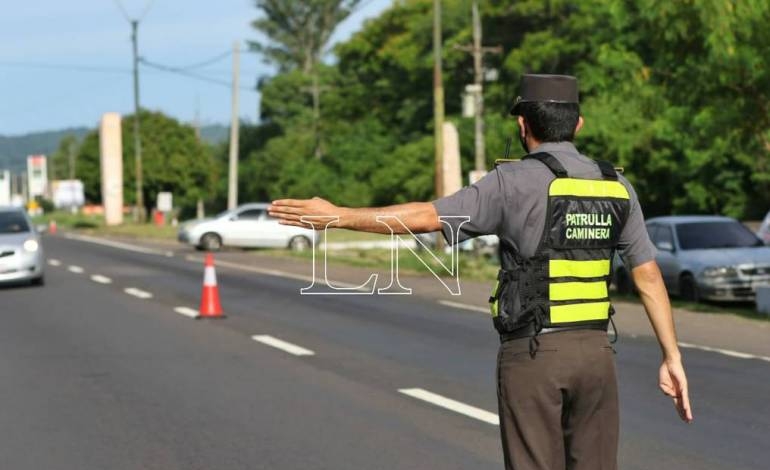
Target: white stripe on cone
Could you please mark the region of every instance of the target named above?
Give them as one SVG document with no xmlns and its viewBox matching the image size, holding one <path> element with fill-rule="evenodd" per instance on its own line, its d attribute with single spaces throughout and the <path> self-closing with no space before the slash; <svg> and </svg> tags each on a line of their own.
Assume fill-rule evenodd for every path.
<svg viewBox="0 0 770 470">
<path fill-rule="evenodd" d="M 203 286 L 216 286 L 217 282 L 215 270 L 214 266 L 206 266 L 204 272 L 204 277 Z"/>
</svg>

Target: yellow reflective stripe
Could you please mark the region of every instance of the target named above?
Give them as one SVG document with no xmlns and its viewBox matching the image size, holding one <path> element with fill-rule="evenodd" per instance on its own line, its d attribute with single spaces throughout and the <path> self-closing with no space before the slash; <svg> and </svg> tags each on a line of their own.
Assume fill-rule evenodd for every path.
<svg viewBox="0 0 770 470">
<path fill-rule="evenodd" d="M 492 296 L 495 301 L 490 303 L 490 309 L 492 317 L 497 317 L 499 313 L 498 307 L 499 297 L 498 292 L 500 281 L 498 280 L 495 285 L 492 292 Z"/>
<path fill-rule="evenodd" d="M 586 303 L 552 306 L 550 308 L 550 315 L 551 323 L 566 323 L 595 320 L 604 320 L 608 318 L 610 305 L 610 302 L 594 302 L 590 303 Z"/>
<path fill-rule="evenodd" d="M 549 275 L 551 278 L 566 277 L 592 278 L 608 276 L 610 272 L 610 260 L 593 260 L 585 261 L 563 260 L 549 260 Z"/>
<path fill-rule="evenodd" d="M 551 301 L 556 301 L 577 300 L 584 299 L 588 300 L 595 299 L 606 299 L 608 296 L 607 284 L 603 281 L 595 282 L 577 282 L 551 283 L 549 286 L 549 297 Z"/>
<path fill-rule="evenodd" d="M 608 181 L 567 178 L 557 178 L 550 184 L 549 193 L 550 196 L 567 196 L 590 197 L 600 197 L 626 199 L 630 199 L 628 191 L 622 183 L 615 181 Z"/>
</svg>

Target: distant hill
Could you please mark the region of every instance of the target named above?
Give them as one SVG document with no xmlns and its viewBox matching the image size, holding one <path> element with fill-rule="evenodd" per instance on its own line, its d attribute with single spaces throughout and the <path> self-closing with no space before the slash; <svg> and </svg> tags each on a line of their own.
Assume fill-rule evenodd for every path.
<svg viewBox="0 0 770 470">
<path fill-rule="evenodd" d="M 61 130 L 38 132 L 17 136 L 4 136 L 0 135 L 0 168 L 11 170 L 13 172 L 20 172 L 25 170 L 26 164 L 26 157 L 29 155 L 40 154 L 51 155 L 58 147 L 59 143 L 62 138 L 68 135 L 73 135 L 80 139 L 88 133 L 90 129 L 83 127 L 78 127 Z"/>
<path fill-rule="evenodd" d="M 218 144 L 227 141 L 229 138 L 229 133 L 230 127 L 217 124 L 212 124 L 201 127 L 201 139 L 211 144 Z"/>
<path fill-rule="evenodd" d="M 84 127 L 78 127 L 60 130 L 36 132 L 17 136 L 6 136 L 0 135 L 0 169 L 9 169 L 15 174 L 26 170 L 26 156 L 37 154 L 51 155 L 57 150 L 60 140 L 68 135 L 73 135 L 80 141 L 91 129 Z M 208 143 L 217 144 L 227 140 L 229 136 L 229 127 L 217 124 L 213 124 L 201 127 L 201 138 Z"/>
</svg>

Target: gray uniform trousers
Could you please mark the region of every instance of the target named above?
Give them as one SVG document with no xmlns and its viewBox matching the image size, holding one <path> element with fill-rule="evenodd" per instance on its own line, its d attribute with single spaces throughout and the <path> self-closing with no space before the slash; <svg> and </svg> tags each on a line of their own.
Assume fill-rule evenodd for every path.
<svg viewBox="0 0 770 470">
<path fill-rule="evenodd" d="M 501 433 L 506 470 L 617 470 L 617 452 L 619 428 L 618 407 L 618 394 L 613 351 L 608 341 L 606 332 L 598 330 L 575 330 L 538 335 L 540 345 L 533 359 L 529 353 L 530 338 L 515 339 L 501 344 L 498 355 L 497 379 Z"/>
</svg>

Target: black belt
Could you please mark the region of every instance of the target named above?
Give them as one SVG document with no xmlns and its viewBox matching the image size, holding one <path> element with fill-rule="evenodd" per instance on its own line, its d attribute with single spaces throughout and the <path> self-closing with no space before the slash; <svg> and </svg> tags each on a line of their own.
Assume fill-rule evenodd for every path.
<svg viewBox="0 0 770 470">
<path fill-rule="evenodd" d="M 602 324 L 595 324 L 572 326 L 566 326 L 542 328 L 539 332 L 537 332 L 534 325 L 530 324 L 522 327 L 512 332 L 499 334 L 501 343 L 517 339 L 534 337 L 536 335 L 540 335 L 558 332 L 577 330 L 602 330 L 607 331 L 607 323 Z"/>
</svg>

